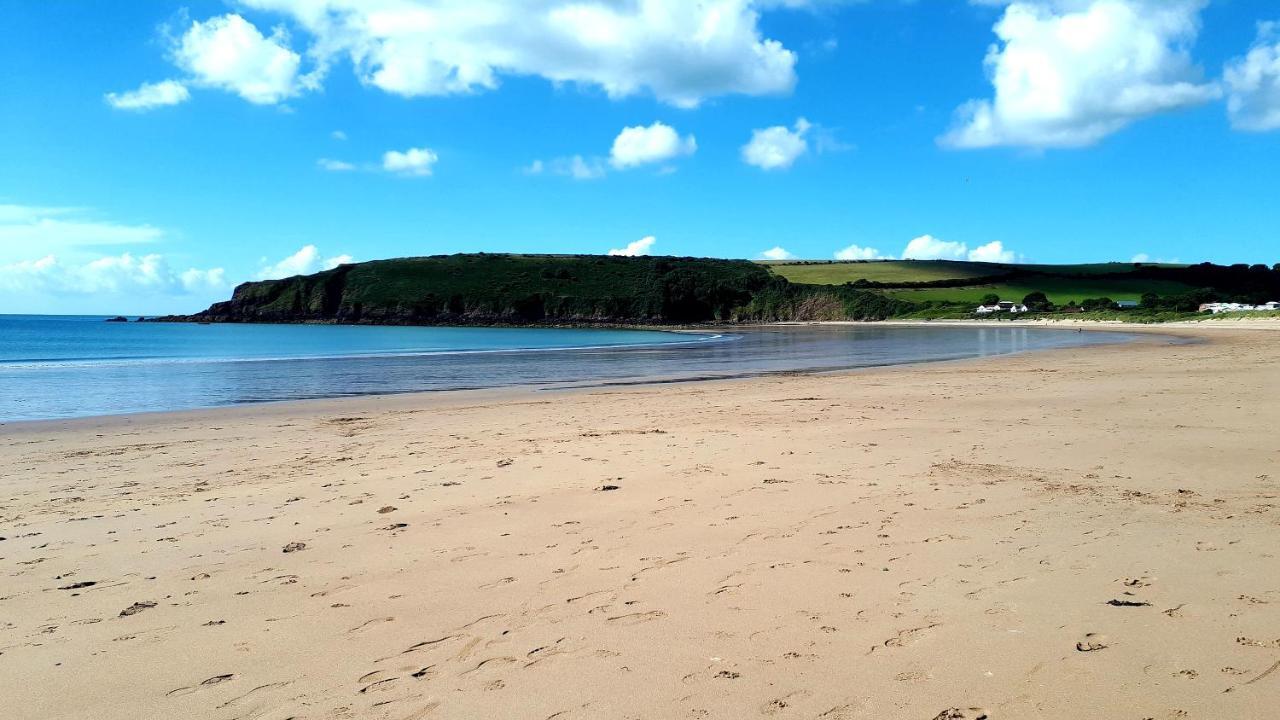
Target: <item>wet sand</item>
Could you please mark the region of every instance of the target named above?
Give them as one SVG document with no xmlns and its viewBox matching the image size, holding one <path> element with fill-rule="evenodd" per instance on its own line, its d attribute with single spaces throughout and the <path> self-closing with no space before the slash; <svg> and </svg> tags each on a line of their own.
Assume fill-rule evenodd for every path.
<svg viewBox="0 0 1280 720">
<path fill-rule="evenodd" d="M 1166 329 L 1204 342 L 1150 342 L 861 372 L 563 392 L 470 392 L 289 403 L 174 414 L 0 426 L 0 714 L 7 718 L 904 718 L 1270 718 L 1280 700 L 1280 333 L 1214 327 Z"/>
</svg>

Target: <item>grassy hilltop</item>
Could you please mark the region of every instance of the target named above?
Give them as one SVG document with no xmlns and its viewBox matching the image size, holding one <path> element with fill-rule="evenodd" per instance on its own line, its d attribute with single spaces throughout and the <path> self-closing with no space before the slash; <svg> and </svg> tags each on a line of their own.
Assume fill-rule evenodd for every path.
<svg viewBox="0 0 1280 720">
<path fill-rule="evenodd" d="M 1089 309 L 1096 316 L 1114 316 L 1113 300 L 1139 300 L 1142 306 L 1123 315 L 1125 319 L 1155 321 L 1188 316 L 1204 301 L 1227 300 L 1257 303 L 1280 298 L 1280 267 L 1248 266 L 1113 264 L 1048 266 L 936 261 L 756 262 L 704 258 L 486 254 L 482 253 L 383 260 L 347 265 L 311 275 L 241 284 L 230 299 L 194 315 L 161 319 L 218 322 L 324 322 L 435 325 L 500 324 L 675 324 L 907 318 L 971 317 L 975 305 L 985 297 L 1022 301 L 1043 313 Z"/>
<path fill-rule="evenodd" d="M 187 319 L 218 322 L 327 322 L 410 324 L 652 323 L 659 324 L 728 321 L 776 278 L 767 268 L 747 261 L 684 258 L 479 254 L 468 254 L 383 260 L 347 265 L 312 275 L 243 284 L 235 289 L 232 299 Z"/>
<path fill-rule="evenodd" d="M 1107 297 L 1113 300 L 1139 300 L 1146 294 L 1166 296 L 1190 292 L 1197 288 L 1182 280 L 1148 276 L 1145 270 L 1179 270 L 1190 266 L 1117 263 L 1066 265 L 1014 265 L 958 261 L 888 260 L 872 261 L 775 262 L 766 264 L 777 274 L 795 283 L 834 285 L 863 281 L 878 284 L 883 291 L 899 299 L 915 301 L 949 301 L 975 304 L 988 294 L 996 294 L 1007 300 L 1020 300 L 1032 292 L 1043 292 L 1054 305 L 1078 304 L 1087 299 Z"/>
</svg>

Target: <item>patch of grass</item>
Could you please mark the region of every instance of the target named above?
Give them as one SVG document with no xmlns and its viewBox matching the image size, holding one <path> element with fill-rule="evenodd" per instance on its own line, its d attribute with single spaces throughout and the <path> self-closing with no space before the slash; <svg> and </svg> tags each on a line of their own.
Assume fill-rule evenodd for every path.
<svg viewBox="0 0 1280 720">
<path fill-rule="evenodd" d="M 995 264 L 952 261 L 928 261 L 892 260 L 888 261 L 841 261 L 798 263 L 792 262 L 777 262 L 765 263 L 774 273 L 794 283 L 825 285 L 839 285 L 860 280 L 882 283 L 925 282 L 993 276 L 1008 272 L 1009 266 Z"/>
<path fill-rule="evenodd" d="M 1109 297 L 1114 300 L 1139 300 L 1143 294 L 1174 295 L 1189 291 L 1195 287 L 1178 281 L 1140 277 L 1122 277 L 1144 268 L 1179 268 L 1188 266 L 1122 263 L 1101 263 L 1062 265 L 1021 265 L 952 261 L 893 261 L 814 262 L 810 263 L 783 262 L 767 263 L 773 272 L 795 283 L 823 285 L 840 285 L 861 280 L 882 284 L 935 283 L 948 280 L 989 279 L 1003 275 L 1017 275 L 1004 281 L 949 287 L 881 288 L 882 292 L 898 299 L 920 302 L 978 303 L 985 295 L 995 293 L 1005 300 L 1018 301 L 1032 292 L 1044 292 L 1054 304 L 1078 303 L 1087 298 Z"/>
</svg>

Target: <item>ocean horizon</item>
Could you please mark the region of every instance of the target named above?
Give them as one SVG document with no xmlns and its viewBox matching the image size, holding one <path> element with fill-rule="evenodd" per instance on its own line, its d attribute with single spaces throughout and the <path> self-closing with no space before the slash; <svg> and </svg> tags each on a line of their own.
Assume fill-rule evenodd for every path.
<svg viewBox="0 0 1280 720">
<path fill-rule="evenodd" d="M 812 372 L 1004 355 L 1028 351 L 1121 342 L 1123 335 L 1018 327 L 787 326 L 680 331 L 570 328 L 519 328 L 261 324 L 111 323 L 106 316 L 3 315 L 0 326 L 0 423 L 205 408 L 252 403 L 367 395 L 522 386 L 552 387 L 726 378 L 781 372 Z"/>
</svg>

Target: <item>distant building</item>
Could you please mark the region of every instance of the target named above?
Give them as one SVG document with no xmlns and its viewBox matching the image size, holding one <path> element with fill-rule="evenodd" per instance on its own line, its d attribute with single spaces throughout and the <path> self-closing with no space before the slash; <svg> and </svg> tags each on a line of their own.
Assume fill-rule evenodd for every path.
<svg viewBox="0 0 1280 720">
<path fill-rule="evenodd" d="M 1115 307 L 1118 309 L 1137 309 L 1140 305 L 1139 301 L 1129 300 L 1121 300 L 1115 302 Z"/>
<path fill-rule="evenodd" d="M 1280 311 L 1280 302 L 1272 301 L 1259 305 L 1255 305 L 1236 303 L 1208 303 L 1200 305 L 1199 311 L 1203 313 L 1207 312 L 1214 314 L 1233 312 L 1269 312 Z"/>
<path fill-rule="evenodd" d="M 1018 303 L 1001 301 L 993 305 L 980 305 L 975 312 L 980 315 L 984 315 L 1004 312 L 1013 313 L 1025 313 L 1029 311 L 1026 305 Z"/>
</svg>

